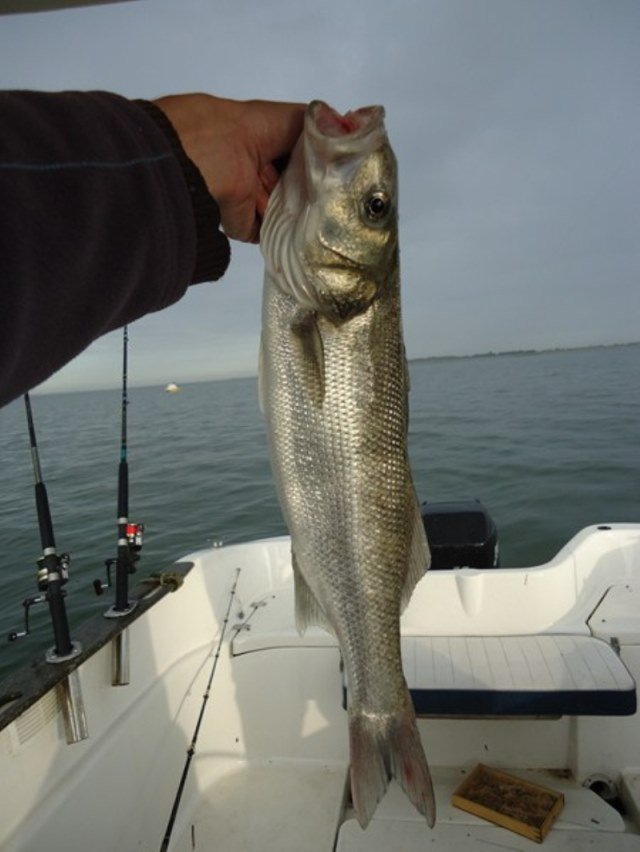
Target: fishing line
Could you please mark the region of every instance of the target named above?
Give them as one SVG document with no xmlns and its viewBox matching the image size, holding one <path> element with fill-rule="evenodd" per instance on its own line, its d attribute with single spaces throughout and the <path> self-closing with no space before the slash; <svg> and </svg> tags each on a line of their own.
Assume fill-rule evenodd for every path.
<svg viewBox="0 0 640 852">
<path fill-rule="evenodd" d="M 192 759 L 195 753 L 196 744 L 207 703 L 209 699 L 213 680 L 217 667 L 231 610 L 235 596 L 241 569 L 236 567 L 235 580 L 230 591 L 229 600 L 222 626 L 220 635 L 199 714 L 189 748 L 180 780 L 174 800 L 170 816 L 159 852 L 167 852 L 178 811 Z"/>
</svg>

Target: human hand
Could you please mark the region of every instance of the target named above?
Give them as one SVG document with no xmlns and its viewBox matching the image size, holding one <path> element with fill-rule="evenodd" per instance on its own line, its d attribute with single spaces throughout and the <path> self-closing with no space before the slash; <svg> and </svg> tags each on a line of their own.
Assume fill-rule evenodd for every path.
<svg viewBox="0 0 640 852">
<path fill-rule="evenodd" d="M 270 195 L 280 177 L 273 161 L 289 154 L 302 131 L 305 105 L 301 104 L 255 100 L 236 101 L 203 94 L 189 94 L 163 97 L 153 102 L 164 112 L 176 131 L 187 155 L 197 166 L 220 209 L 222 226 L 228 237 L 247 242 L 258 242 L 261 223 Z"/>
</svg>

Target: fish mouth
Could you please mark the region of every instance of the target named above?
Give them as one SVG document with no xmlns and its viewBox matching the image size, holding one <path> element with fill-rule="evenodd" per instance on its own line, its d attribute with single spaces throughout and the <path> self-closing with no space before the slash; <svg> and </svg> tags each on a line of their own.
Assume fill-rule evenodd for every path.
<svg viewBox="0 0 640 852">
<path fill-rule="evenodd" d="M 313 100 L 307 108 L 305 123 L 305 130 L 307 134 L 317 141 L 325 143 L 332 142 L 339 146 L 341 141 L 353 143 L 367 137 L 371 134 L 385 134 L 384 123 L 385 109 L 381 106 L 367 106 L 342 114 L 321 100 Z"/>
</svg>

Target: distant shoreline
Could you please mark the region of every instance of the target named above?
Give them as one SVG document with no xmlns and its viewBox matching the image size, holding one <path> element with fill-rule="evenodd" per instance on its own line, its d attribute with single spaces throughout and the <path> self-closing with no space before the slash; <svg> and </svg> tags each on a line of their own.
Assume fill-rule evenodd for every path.
<svg viewBox="0 0 640 852">
<path fill-rule="evenodd" d="M 505 350 L 496 352 L 491 351 L 465 355 L 439 355 L 415 357 L 409 358 L 409 363 L 431 362 L 483 358 L 493 358 L 505 356 L 515 356 L 520 357 L 549 354 L 554 354 L 593 350 L 630 347 L 640 345 L 640 341 L 631 341 L 623 343 L 599 344 L 571 347 L 562 347 L 539 349 Z M 191 379 L 182 379 L 179 383 L 183 390 L 192 385 L 211 382 L 222 382 L 240 380 L 254 380 L 258 377 L 256 372 L 237 375 Z M 60 390 L 33 390 L 31 395 L 42 396 L 119 390 L 119 385 L 115 382 L 111 386 L 90 388 L 86 387 Z M 138 384 L 135 380 L 128 383 L 132 389 L 157 388 L 165 391 L 166 382 L 146 382 Z"/>
<path fill-rule="evenodd" d="M 462 355 L 439 355 L 415 357 L 409 359 L 410 363 L 416 362 L 454 360 L 497 357 L 508 356 L 527 356 L 549 354 L 567 353 L 580 351 L 630 347 L 639 345 L 640 341 L 631 341 L 623 343 L 594 344 L 570 347 L 553 347 L 541 349 L 529 349 L 511 350 L 491 351 Z"/>
</svg>

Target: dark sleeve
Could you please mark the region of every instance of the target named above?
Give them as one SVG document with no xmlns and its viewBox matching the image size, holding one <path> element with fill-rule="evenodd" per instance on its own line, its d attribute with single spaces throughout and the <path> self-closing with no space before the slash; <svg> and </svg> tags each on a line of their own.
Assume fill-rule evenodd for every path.
<svg viewBox="0 0 640 852">
<path fill-rule="evenodd" d="M 0 91 L 0 406 L 43 381 L 102 334 L 178 301 L 191 283 L 220 278 L 229 261 L 229 243 L 219 228 L 219 211 L 196 166 L 187 159 L 169 122 L 154 105 L 100 92 L 37 93 Z"/>
</svg>

